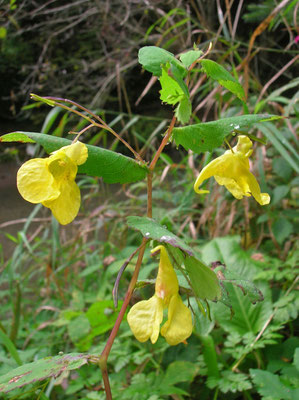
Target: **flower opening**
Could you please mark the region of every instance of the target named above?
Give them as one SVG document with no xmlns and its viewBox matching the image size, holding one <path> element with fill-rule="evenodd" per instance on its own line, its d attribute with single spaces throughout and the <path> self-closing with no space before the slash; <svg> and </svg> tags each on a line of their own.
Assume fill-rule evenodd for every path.
<svg viewBox="0 0 299 400">
<path fill-rule="evenodd" d="M 224 154 L 210 162 L 201 172 L 197 178 L 194 187 L 195 192 L 201 194 L 210 192 L 207 190 L 198 189 L 204 181 L 212 176 L 213 176 L 219 185 L 224 185 L 232 194 L 236 199 L 241 199 L 245 196 L 249 197 L 251 194 L 260 205 L 265 205 L 270 203 L 270 195 L 266 193 L 261 193 L 260 187 L 256 179 L 249 169 L 249 158 L 252 153 L 252 141 L 246 136 L 239 136 L 237 145 L 231 150 L 226 151 Z"/>
<path fill-rule="evenodd" d="M 40 158 L 32 159 L 24 163 L 19 170 L 17 174 L 17 187 L 22 197 L 26 200 L 34 204 L 41 203 L 46 207 L 50 208 L 53 214 L 60 224 L 64 225 L 72 222 L 78 213 L 80 206 L 81 198 L 79 188 L 75 182 L 78 166 L 86 162 L 88 155 L 88 150 L 85 144 L 77 142 L 67 146 L 63 147 L 56 151 L 51 153 L 50 157 L 44 159 Z"/>
</svg>

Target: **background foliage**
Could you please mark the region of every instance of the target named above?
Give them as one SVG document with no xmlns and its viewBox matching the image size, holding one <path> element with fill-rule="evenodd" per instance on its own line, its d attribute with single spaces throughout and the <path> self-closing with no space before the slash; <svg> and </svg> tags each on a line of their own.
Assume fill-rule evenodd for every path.
<svg viewBox="0 0 299 400">
<path fill-rule="evenodd" d="M 137 60 L 138 49 L 145 45 L 156 45 L 177 54 L 196 45 L 204 51 L 212 40 L 214 49 L 209 56 L 238 78 L 245 90 L 249 112 L 284 115 L 285 119 L 257 125 L 250 132 L 259 139 L 268 141 L 266 146 L 256 145 L 252 168 L 258 175 L 263 190 L 271 194 L 271 205 L 262 208 L 247 199 L 238 203 L 228 192 L 210 182 L 210 195 L 200 198 L 193 193 L 192 184 L 198 172 L 211 158 L 210 152 L 203 156 L 168 146 L 161 158 L 159 172 L 154 179 L 154 217 L 163 225 L 187 242 L 209 264 L 217 262 L 225 265 L 225 291 L 231 302 L 233 313 L 224 305 L 211 303 L 211 321 L 202 315 L 195 302 L 191 304 L 195 314 L 195 330 L 187 345 L 169 347 L 161 338 L 154 346 L 150 343 L 140 344 L 133 338 L 126 321 L 122 325 L 109 359 L 112 389 L 116 399 L 226 399 L 298 399 L 299 342 L 298 337 L 298 248 L 296 244 L 298 185 L 298 157 L 296 153 L 298 118 L 296 63 L 298 26 L 296 21 L 297 1 L 278 2 L 270 0 L 257 3 L 238 1 L 74 1 L 50 1 L 43 3 L 10 0 L 1 3 L 0 26 L 1 61 L 0 72 L 4 84 L 1 94 L 1 116 L 3 124 L 21 125 L 23 131 L 37 125 L 42 132 L 61 137 L 68 131 L 83 129 L 82 122 L 57 107 L 50 111 L 39 104 L 29 105 L 29 93 L 67 97 L 90 106 L 150 160 L 169 121 L 171 106 L 161 107 L 158 93 L 159 87 L 147 72 L 142 72 Z M 97 354 L 102 350 L 117 313 L 114 308 L 111 293 L 118 270 L 140 242 L 140 234 L 128 228 L 124 221 L 128 215 L 145 215 L 145 183 L 139 182 L 124 186 L 104 184 L 100 179 L 82 176 L 79 182 L 84 196 L 80 215 L 71 227 L 62 228 L 39 205 L 33 208 L 23 227 L 16 221 L 0 220 L 1 235 L 15 245 L 12 254 L 2 251 L 0 267 L 1 301 L 0 348 L 0 375 L 4 375 L 16 367 L 50 355 L 63 357 L 63 353 L 87 352 Z M 98 368 L 90 360 L 79 369 L 68 368 L 51 378 L 8 393 L 4 398 L 39 399 L 105 399 Z M 196 67 L 190 78 L 194 123 L 230 117 L 242 112 L 241 102 L 216 83 L 208 83 Z M 143 284 L 154 277 L 157 264 L 147 251 L 139 279 L 141 288 L 136 291 L 134 301 L 149 297 L 153 286 Z M 106 131 L 95 130 L 85 137 L 86 142 L 128 154 L 121 144 L 108 136 Z M 1 158 L 17 161 L 41 150 L 25 145 L 1 146 Z M 253 281 L 265 298 L 253 306 L 250 296 L 243 293 L 247 280 Z M 135 264 L 133 258 L 124 273 L 119 289 L 119 305 Z M 267 24 L 259 25 L 283 2 L 282 7 Z M 219 148 L 212 157 L 224 152 Z"/>
</svg>

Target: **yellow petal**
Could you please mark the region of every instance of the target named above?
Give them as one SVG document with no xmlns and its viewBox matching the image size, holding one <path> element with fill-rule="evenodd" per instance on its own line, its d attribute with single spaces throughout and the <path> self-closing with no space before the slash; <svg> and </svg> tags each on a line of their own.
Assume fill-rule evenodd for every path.
<svg viewBox="0 0 299 400">
<path fill-rule="evenodd" d="M 168 305 L 171 297 L 178 292 L 179 288 L 177 276 L 171 263 L 166 249 L 163 245 L 159 245 L 150 252 L 153 253 L 160 251 L 160 261 L 159 266 L 158 273 L 155 286 L 155 291 L 156 295 L 162 299 L 164 305 Z"/>
<path fill-rule="evenodd" d="M 247 177 L 247 181 L 252 195 L 255 199 L 260 205 L 265 205 L 269 204 L 270 200 L 270 198 L 269 194 L 265 193 L 261 193 L 259 184 L 258 183 L 256 179 L 252 173 L 248 172 Z"/>
<path fill-rule="evenodd" d="M 248 157 L 252 154 L 252 142 L 247 136 L 239 136 L 238 143 L 234 148 L 234 153 L 230 150 L 226 151 L 223 155 L 217 158 L 207 165 L 201 172 L 194 185 L 194 191 L 200 194 L 206 192 L 198 187 L 203 183 L 203 181 L 213 176 L 214 176 L 218 184 L 223 185 L 230 191 L 235 198 L 242 199 L 243 197 L 252 195 L 259 204 L 264 205 L 270 203 L 270 196 L 266 193 L 261 193 L 259 185 L 256 179 L 249 169 L 249 161 Z"/>
<path fill-rule="evenodd" d="M 73 221 L 73 219 L 77 216 L 80 206 L 81 197 L 80 195 L 80 191 L 77 185 L 74 181 L 65 181 L 61 188 L 61 192 L 60 196 L 56 199 L 52 201 L 48 201 L 42 202 L 43 205 L 51 209 L 53 214 L 60 224 L 65 225 Z"/>
<path fill-rule="evenodd" d="M 192 318 L 190 309 L 184 304 L 180 296 L 177 294 L 171 298 L 168 310 L 168 319 L 161 329 L 161 335 L 164 336 L 168 344 L 172 345 L 176 345 L 185 340 L 192 334 L 192 328 L 193 330 L 192 322 Z"/>
<path fill-rule="evenodd" d="M 65 180 L 71 181 L 75 180 L 77 173 L 78 169 L 76 164 L 68 157 L 62 152 L 58 152 L 50 156 L 48 160 L 49 170 L 58 184 L 59 185 L 64 185 Z"/>
<path fill-rule="evenodd" d="M 219 185 L 223 185 L 231 192 L 234 197 L 238 199 L 242 199 L 245 196 L 250 196 L 250 194 L 248 192 L 249 186 L 247 190 L 243 190 L 241 186 L 239 185 L 237 181 L 231 178 L 230 178 L 215 176 L 215 179 Z"/>
<path fill-rule="evenodd" d="M 252 142 L 247 136 L 241 135 L 239 137 L 238 135 L 238 140 L 237 145 L 233 148 L 233 152 L 238 153 L 247 158 L 252 154 Z"/>
<path fill-rule="evenodd" d="M 83 143 L 78 141 L 70 145 L 60 148 L 57 152 L 53 153 L 53 154 L 62 152 L 73 161 L 76 165 L 80 165 L 85 163 L 88 157 L 88 151 L 87 146 Z"/>
<path fill-rule="evenodd" d="M 137 340 L 141 342 L 145 342 L 150 338 L 151 342 L 154 343 L 157 341 L 159 335 L 160 327 L 163 317 L 163 304 L 161 299 L 155 295 L 148 300 L 141 301 L 137 303 L 132 307 L 127 316 L 127 320 L 132 331 Z"/>
<path fill-rule="evenodd" d="M 219 157 L 210 162 L 207 166 L 205 166 L 197 178 L 195 182 L 194 187 L 195 192 L 201 194 L 207 192 L 199 189 L 199 186 L 207 179 L 215 175 L 220 176 L 226 176 L 233 167 L 234 169 L 234 163 L 235 159 L 234 154 L 230 152 Z"/>
<path fill-rule="evenodd" d="M 39 203 L 45 201 L 56 199 L 60 195 L 60 191 L 58 186 L 49 170 L 48 165 L 48 159 L 35 158 L 28 161 L 22 165 L 17 174 L 17 186 L 20 193 L 23 198 L 28 201 L 32 203 Z"/>
</svg>

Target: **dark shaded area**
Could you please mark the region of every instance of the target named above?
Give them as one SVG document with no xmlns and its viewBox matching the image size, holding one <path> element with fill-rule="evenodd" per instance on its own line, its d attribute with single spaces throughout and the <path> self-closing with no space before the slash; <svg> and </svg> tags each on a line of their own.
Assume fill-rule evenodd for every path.
<svg viewBox="0 0 299 400">
<path fill-rule="evenodd" d="M 29 103 L 29 93 L 34 92 L 40 95 L 50 95 L 74 99 L 93 108 L 104 107 L 111 110 L 127 110 L 128 102 L 132 112 L 140 113 L 147 110 L 157 100 L 156 93 L 148 96 L 137 110 L 133 105 L 148 82 L 148 75 L 141 72 L 136 58 L 139 48 L 145 45 L 160 45 L 176 54 L 196 44 L 206 47 L 208 41 L 213 40 L 226 11 L 226 1 L 221 1 L 221 13 L 217 8 L 216 1 L 141 1 L 133 0 L 117 1 L 93 0 L 30 2 L 24 0 L 16 3 L 2 5 L 0 9 L 0 23 L 5 31 L 0 39 L 1 52 L 0 65 L 1 86 L 0 115 L 2 119 L 28 118 L 30 114 L 21 112 L 21 107 Z M 296 49 L 293 42 L 296 31 L 292 28 L 293 18 L 292 9 L 287 13 L 278 15 L 271 24 L 269 29 L 257 37 L 254 49 L 258 49 L 259 55 L 251 66 L 253 75 L 262 85 L 284 66 L 293 56 Z M 230 18 L 226 20 L 215 49 L 216 54 L 224 52 L 228 46 L 236 45 L 240 55 L 245 57 L 247 50 L 246 44 L 259 23 L 274 9 L 274 2 L 266 0 L 261 4 L 247 1 L 238 11 L 239 2 L 232 2 Z M 279 84 L 283 84 L 290 79 L 292 72 L 290 70 L 281 76 Z M 227 33 L 230 25 L 234 30 L 234 41 Z M 37 126 L 42 119 L 35 113 L 34 119 Z M 235 19 L 239 24 L 233 27 Z"/>
</svg>

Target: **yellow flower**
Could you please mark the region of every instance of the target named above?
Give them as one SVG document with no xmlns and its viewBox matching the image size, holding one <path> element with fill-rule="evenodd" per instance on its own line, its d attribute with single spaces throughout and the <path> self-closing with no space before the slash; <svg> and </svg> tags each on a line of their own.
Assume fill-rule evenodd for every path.
<svg viewBox="0 0 299 400">
<path fill-rule="evenodd" d="M 22 165 L 17 174 L 17 187 L 22 197 L 26 200 L 34 204 L 41 203 L 46 207 L 50 208 L 56 219 L 63 225 L 70 223 L 76 216 L 79 210 L 81 198 L 79 188 L 75 182 L 75 178 L 77 173 L 77 165 L 81 165 L 87 160 L 88 152 L 86 145 L 80 142 L 75 143 L 61 148 L 55 152 L 51 153 L 50 157 L 43 159 L 40 158 L 32 159 Z"/>
<path fill-rule="evenodd" d="M 168 307 L 168 319 L 161 329 L 161 335 L 164 336 L 168 344 L 175 345 L 186 340 L 192 333 L 192 318 L 190 309 L 184 304 L 179 294 L 179 287 L 177 277 L 173 267 L 170 261 L 165 247 L 161 245 L 153 249 L 152 253 L 156 252 L 160 250 L 160 261 L 158 273 L 155 286 L 155 294 L 148 300 L 141 301 L 135 304 L 128 313 L 127 318 L 130 327 L 137 340 L 144 342 L 150 339 L 152 343 L 156 342 L 158 338 L 161 324 L 163 319 L 163 309 Z"/>
<path fill-rule="evenodd" d="M 248 197 L 252 195 L 259 204 L 264 205 L 269 204 L 270 200 L 269 194 L 265 193 L 261 193 L 259 184 L 254 176 L 249 169 L 249 158 L 252 153 L 252 141 L 246 136 L 239 136 L 237 145 L 231 150 L 226 151 L 223 155 L 215 159 L 203 168 L 194 185 L 195 192 L 200 194 L 209 192 L 210 191 L 198 189 L 202 182 L 213 175 L 218 184 L 223 185 L 230 191 L 235 198 L 240 199 L 244 196 Z"/>
</svg>

